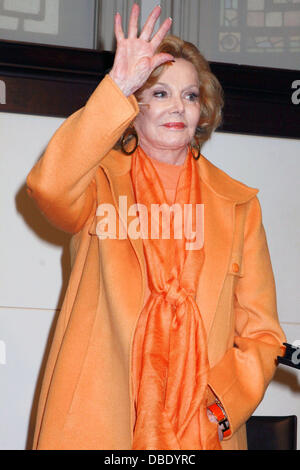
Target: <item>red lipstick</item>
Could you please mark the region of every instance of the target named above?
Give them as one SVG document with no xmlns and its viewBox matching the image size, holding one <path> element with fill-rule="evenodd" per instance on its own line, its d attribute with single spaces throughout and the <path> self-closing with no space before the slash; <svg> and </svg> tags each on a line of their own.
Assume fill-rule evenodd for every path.
<svg viewBox="0 0 300 470">
<path fill-rule="evenodd" d="M 165 124 L 164 123 L 164 127 L 171 128 L 179 129 L 183 129 L 185 126 L 186 125 L 182 122 L 170 122 Z"/>
</svg>

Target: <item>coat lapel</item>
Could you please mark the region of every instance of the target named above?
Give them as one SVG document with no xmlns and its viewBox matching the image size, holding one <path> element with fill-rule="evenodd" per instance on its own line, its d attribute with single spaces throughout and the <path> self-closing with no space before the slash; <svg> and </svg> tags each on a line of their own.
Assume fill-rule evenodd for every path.
<svg viewBox="0 0 300 470">
<path fill-rule="evenodd" d="M 218 303 L 226 275 L 229 269 L 233 250 L 233 237 L 236 229 L 235 222 L 235 208 L 236 204 L 244 204 L 257 194 L 258 189 L 249 187 L 242 183 L 234 179 L 208 161 L 202 154 L 198 161 L 198 165 L 202 194 L 202 198 L 204 205 L 204 262 L 202 271 L 199 280 L 196 298 L 206 329 L 208 337 L 209 337 Z"/>
<path fill-rule="evenodd" d="M 113 199 L 117 209 L 118 215 L 123 224 L 124 231 L 127 235 L 135 252 L 138 259 L 141 270 L 142 280 L 143 285 L 141 286 L 140 293 L 141 300 L 140 307 L 143 305 L 143 295 L 145 291 L 146 275 L 145 273 L 146 267 L 143 249 L 143 242 L 141 238 L 134 238 L 130 237 L 128 228 L 131 222 L 136 217 L 132 216 L 124 217 L 124 212 L 119 210 L 119 197 L 125 198 L 128 209 L 136 203 L 130 172 L 131 166 L 131 156 L 124 155 L 123 153 L 112 150 L 107 156 L 103 158 L 100 165 L 105 172 L 110 182 Z"/>
<path fill-rule="evenodd" d="M 247 186 L 231 177 L 208 161 L 202 154 L 198 164 L 204 210 L 204 248 L 205 258 L 197 290 L 196 297 L 208 334 L 211 328 L 222 288 L 231 259 L 233 238 L 235 227 L 235 205 L 245 203 L 257 194 L 258 190 Z M 128 208 L 135 203 L 135 198 L 130 174 L 131 164 L 131 157 L 116 151 L 112 151 L 103 158 L 100 165 L 109 179 L 115 204 L 118 210 L 119 196 L 126 196 Z M 122 213 L 119 213 L 128 237 L 139 261 L 142 273 L 143 284 L 146 282 L 145 271 L 145 260 L 143 250 L 143 243 L 141 238 L 134 239 L 129 236 L 127 229 L 133 217 L 122 218 Z M 141 291 L 145 293 L 145 284 Z M 141 299 L 142 307 L 144 299 Z"/>
<path fill-rule="evenodd" d="M 217 197 L 205 184 L 202 184 L 202 198 L 204 206 L 204 261 L 200 277 L 199 278 L 196 300 L 207 331 L 208 337 L 210 331 L 225 277 L 230 259 L 232 246 L 234 223 L 234 203 Z"/>
</svg>

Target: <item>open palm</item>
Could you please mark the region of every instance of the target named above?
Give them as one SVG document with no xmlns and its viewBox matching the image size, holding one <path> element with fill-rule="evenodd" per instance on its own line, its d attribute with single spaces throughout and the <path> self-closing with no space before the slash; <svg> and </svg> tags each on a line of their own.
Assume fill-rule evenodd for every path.
<svg viewBox="0 0 300 470">
<path fill-rule="evenodd" d="M 172 22 L 171 18 L 166 19 L 151 40 L 151 38 L 156 22 L 160 15 L 161 9 L 159 6 L 155 7 L 148 17 L 146 22 L 139 37 L 137 37 L 138 31 L 139 6 L 135 3 L 132 8 L 129 22 L 128 35 L 126 39 L 121 24 L 122 21 L 121 16 L 118 12 L 115 16 L 115 33 L 117 44 L 117 48 L 113 68 L 109 74 L 126 96 L 130 95 L 140 88 L 146 81 L 154 69 L 160 65 L 166 62 L 174 59 L 172 55 L 165 53 L 154 54 L 157 48 L 171 27 Z"/>
</svg>

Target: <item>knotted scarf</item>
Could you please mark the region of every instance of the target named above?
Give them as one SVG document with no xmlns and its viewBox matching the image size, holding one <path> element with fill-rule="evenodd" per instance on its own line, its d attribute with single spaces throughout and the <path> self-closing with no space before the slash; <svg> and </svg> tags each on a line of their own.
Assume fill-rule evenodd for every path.
<svg viewBox="0 0 300 470">
<path fill-rule="evenodd" d="M 206 333 L 200 311 L 195 301 L 196 288 L 204 257 L 203 245 L 200 249 L 187 249 L 196 219 L 196 204 L 201 204 L 200 181 L 196 162 L 189 150 L 178 180 L 174 204 L 179 204 L 182 210 L 182 236 L 178 237 L 180 224 L 173 214 L 170 218 L 170 238 L 163 238 L 162 225 L 162 217 L 156 218 L 151 215 L 153 204 L 167 204 L 166 195 L 158 174 L 151 160 L 139 146 L 132 157 L 132 179 L 137 203 L 147 208 L 147 218 L 144 211 L 139 211 L 142 236 L 150 291 L 150 295 L 140 315 L 146 318 L 142 350 L 138 351 L 138 357 L 133 358 L 132 367 L 137 368 L 136 399 L 136 419 L 134 428 L 132 450 L 166 450 L 221 449 L 216 423 L 211 423 L 207 417 L 205 396 L 209 370 Z M 190 226 L 184 218 L 184 204 L 189 204 L 193 215 L 189 217 Z M 153 225 L 159 225 L 159 237 L 151 236 L 151 223 L 153 219 Z"/>
</svg>

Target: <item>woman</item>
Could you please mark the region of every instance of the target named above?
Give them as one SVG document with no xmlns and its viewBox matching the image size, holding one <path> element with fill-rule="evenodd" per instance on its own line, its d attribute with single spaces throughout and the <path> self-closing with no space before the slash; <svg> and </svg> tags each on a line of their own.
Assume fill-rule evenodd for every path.
<svg viewBox="0 0 300 470">
<path fill-rule="evenodd" d="M 274 279 L 256 190 L 236 181 L 210 163 L 199 151 L 221 120 L 222 90 L 207 63 L 195 47 L 175 37 L 165 37 L 171 25 L 171 19 L 166 20 L 151 40 L 151 36 L 161 8 L 155 7 L 137 38 L 138 6 L 134 4 L 130 17 L 128 38 L 124 37 L 119 13 L 115 18 L 117 49 L 113 66 L 84 106 L 68 118 L 53 136 L 44 154 L 27 177 L 28 192 L 48 219 L 59 228 L 73 234 L 71 242 L 72 272 L 48 360 L 40 397 L 33 449 L 247 449 L 245 422 L 260 402 L 276 368 L 276 359 L 285 336 L 278 322 Z M 168 214 L 173 237 L 161 235 L 165 228 L 162 219 L 152 217 L 156 204 L 173 205 L 180 211 Z M 204 205 L 204 220 L 196 211 Z M 188 206 L 192 212 L 179 212 Z M 159 236 L 152 236 L 157 228 Z"/>
</svg>

